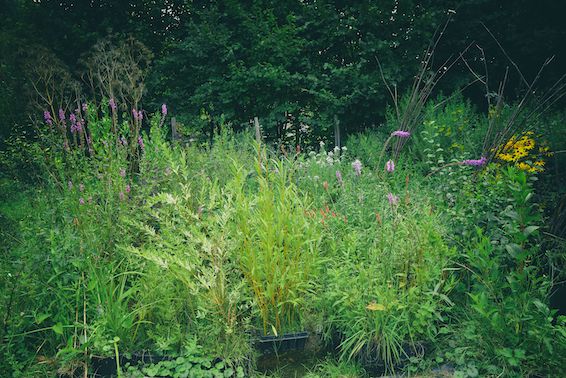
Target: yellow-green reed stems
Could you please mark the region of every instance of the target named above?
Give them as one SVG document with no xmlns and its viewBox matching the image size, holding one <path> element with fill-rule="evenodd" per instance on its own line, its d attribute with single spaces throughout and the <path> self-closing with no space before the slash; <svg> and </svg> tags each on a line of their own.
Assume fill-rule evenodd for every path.
<svg viewBox="0 0 566 378">
<path fill-rule="evenodd" d="M 319 234 L 304 212 L 309 203 L 299 193 L 292 181 L 291 170 L 287 162 L 273 160 L 269 170 L 267 160 L 257 161 L 257 192 L 244 193 L 245 173 L 240 167 L 236 169 L 234 204 L 236 211 L 236 230 L 238 242 L 238 256 L 241 270 L 253 293 L 259 310 L 264 335 L 271 331 L 275 334 L 298 326 L 300 322 L 300 310 L 305 301 L 305 296 L 312 285 L 313 275 L 317 263 Z"/>
</svg>

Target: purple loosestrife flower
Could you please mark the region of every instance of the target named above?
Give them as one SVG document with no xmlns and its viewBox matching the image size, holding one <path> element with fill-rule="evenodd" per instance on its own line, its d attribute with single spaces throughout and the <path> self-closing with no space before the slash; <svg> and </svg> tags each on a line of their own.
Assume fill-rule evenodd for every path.
<svg viewBox="0 0 566 378">
<path fill-rule="evenodd" d="M 75 127 L 77 132 L 81 132 L 83 128 L 84 122 L 84 120 L 83 119 L 79 119 L 76 124 Z"/>
<path fill-rule="evenodd" d="M 82 205 L 86 204 L 85 203 L 85 200 L 81 197 L 79 200 L 79 204 Z"/>
<path fill-rule="evenodd" d="M 342 184 L 343 186 L 343 178 L 341 173 L 338 169 L 336 172 L 336 176 L 337 180 L 341 186 Z"/>
<path fill-rule="evenodd" d="M 351 164 L 354 171 L 357 176 L 360 176 L 361 174 L 362 166 L 362 162 L 361 164 L 360 160 L 356 160 Z"/>
<path fill-rule="evenodd" d="M 162 104 L 161 109 L 162 115 L 165 116 L 167 115 L 168 111 L 166 104 Z"/>
<path fill-rule="evenodd" d="M 138 136 L 138 143 L 142 151 L 144 151 L 145 147 L 144 142 L 142 136 Z"/>
<path fill-rule="evenodd" d="M 45 112 L 44 110 L 44 119 L 47 124 L 51 126 L 53 123 L 52 118 L 50 112 L 46 110 Z"/>
<path fill-rule="evenodd" d="M 484 156 L 483 156 L 479 159 L 475 159 L 465 160 L 461 162 L 462 165 L 475 166 L 482 166 L 486 164 L 487 162 L 487 158 Z"/>
<path fill-rule="evenodd" d="M 391 135 L 391 136 L 395 136 L 403 138 L 407 138 L 411 136 L 410 132 L 401 130 L 395 130 Z"/>
<path fill-rule="evenodd" d="M 136 121 L 140 120 L 138 118 L 138 113 L 136 109 L 134 107 L 132 110 L 132 114 L 135 121 Z"/>
<path fill-rule="evenodd" d="M 131 187 L 128 183 L 125 187 L 125 191 L 128 195 L 131 191 Z"/>
<path fill-rule="evenodd" d="M 399 200 L 398 196 L 395 195 L 391 193 L 388 193 L 387 195 L 388 201 L 391 206 L 394 206 L 398 204 L 398 200 Z"/>
<path fill-rule="evenodd" d="M 70 129 L 71 133 L 75 133 L 77 131 L 76 122 L 77 120 L 75 114 L 71 113 L 69 117 L 70 121 L 71 121 L 71 125 Z"/>
<path fill-rule="evenodd" d="M 393 161 L 394 160 L 388 160 L 386 163 L 386 168 L 387 172 L 393 172 L 395 169 L 395 165 Z"/>
<path fill-rule="evenodd" d="M 87 103 L 83 103 L 82 106 L 83 113 L 84 111 L 85 113 L 88 109 L 88 107 Z"/>
<path fill-rule="evenodd" d="M 143 110 L 139 110 L 138 113 L 138 117 L 139 121 L 142 121 L 143 119 Z"/>
<path fill-rule="evenodd" d="M 109 105 L 111 109 L 113 112 L 116 111 L 117 106 L 116 105 L 114 98 L 110 98 L 109 103 Z"/>
<path fill-rule="evenodd" d="M 59 118 L 61 121 L 65 121 L 65 119 L 66 119 L 64 110 L 60 108 L 59 111 Z"/>
</svg>

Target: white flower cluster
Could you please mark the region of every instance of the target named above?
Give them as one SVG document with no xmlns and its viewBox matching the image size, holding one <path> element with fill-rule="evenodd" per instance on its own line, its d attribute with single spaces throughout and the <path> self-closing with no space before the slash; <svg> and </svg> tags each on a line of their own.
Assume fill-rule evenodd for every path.
<svg viewBox="0 0 566 378">
<path fill-rule="evenodd" d="M 337 145 L 331 150 L 327 152 L 325 148 L 325 143 L 321 141 L 319 151 L 318 153 L 314 151 L 309 152 L 309 159 L 307 159 L 306 164 L 316 164 L 320 166 L 331 166 L 336 163 L 340 163 L 343 158 L 347 149 L 345 146 L 340 149 Z"/>
</svg>

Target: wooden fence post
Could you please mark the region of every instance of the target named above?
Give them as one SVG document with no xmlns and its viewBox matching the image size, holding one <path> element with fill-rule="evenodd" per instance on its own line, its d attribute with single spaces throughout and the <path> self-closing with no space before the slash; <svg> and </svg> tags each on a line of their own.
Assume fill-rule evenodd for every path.
<svg viewBox="0 0 566 378">
<path fill-rule="evenodd" d="M 334 118 L 334 131 L 335 141 L 335 145 L 340 151 L 341 146 L 340 127 L 340 123 L 339 119 L 337 115 L 335 115 Z"/>
<path fill-rule="evenodd" d="M 261 131 L 259 121 L 257 116 L 255 117 L 254 118 L 255 135 L 257 143 L 261 143 L 262 139 Z"/>
<path fill-rule="evenodd" d="M 176 121 L 176 117 L 172 117 L 171 120 L 171 130 L 172 140 L 174 141 L 179 139 L 179 135 L 177 130 Z"/>
</svg>

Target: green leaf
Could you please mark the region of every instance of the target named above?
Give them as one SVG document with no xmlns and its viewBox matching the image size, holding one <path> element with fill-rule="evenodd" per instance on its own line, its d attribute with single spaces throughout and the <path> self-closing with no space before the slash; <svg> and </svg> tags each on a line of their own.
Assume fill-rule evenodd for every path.
<svg viewBox="0 0 566 378">
<path fill-rule="evenodd" d="M 52 326 L 52 329 L 56 334 L 61 335 L 63 334 L 63 324 L 60 322 L 58 322 L 58 323 Z"/>
</svg>

